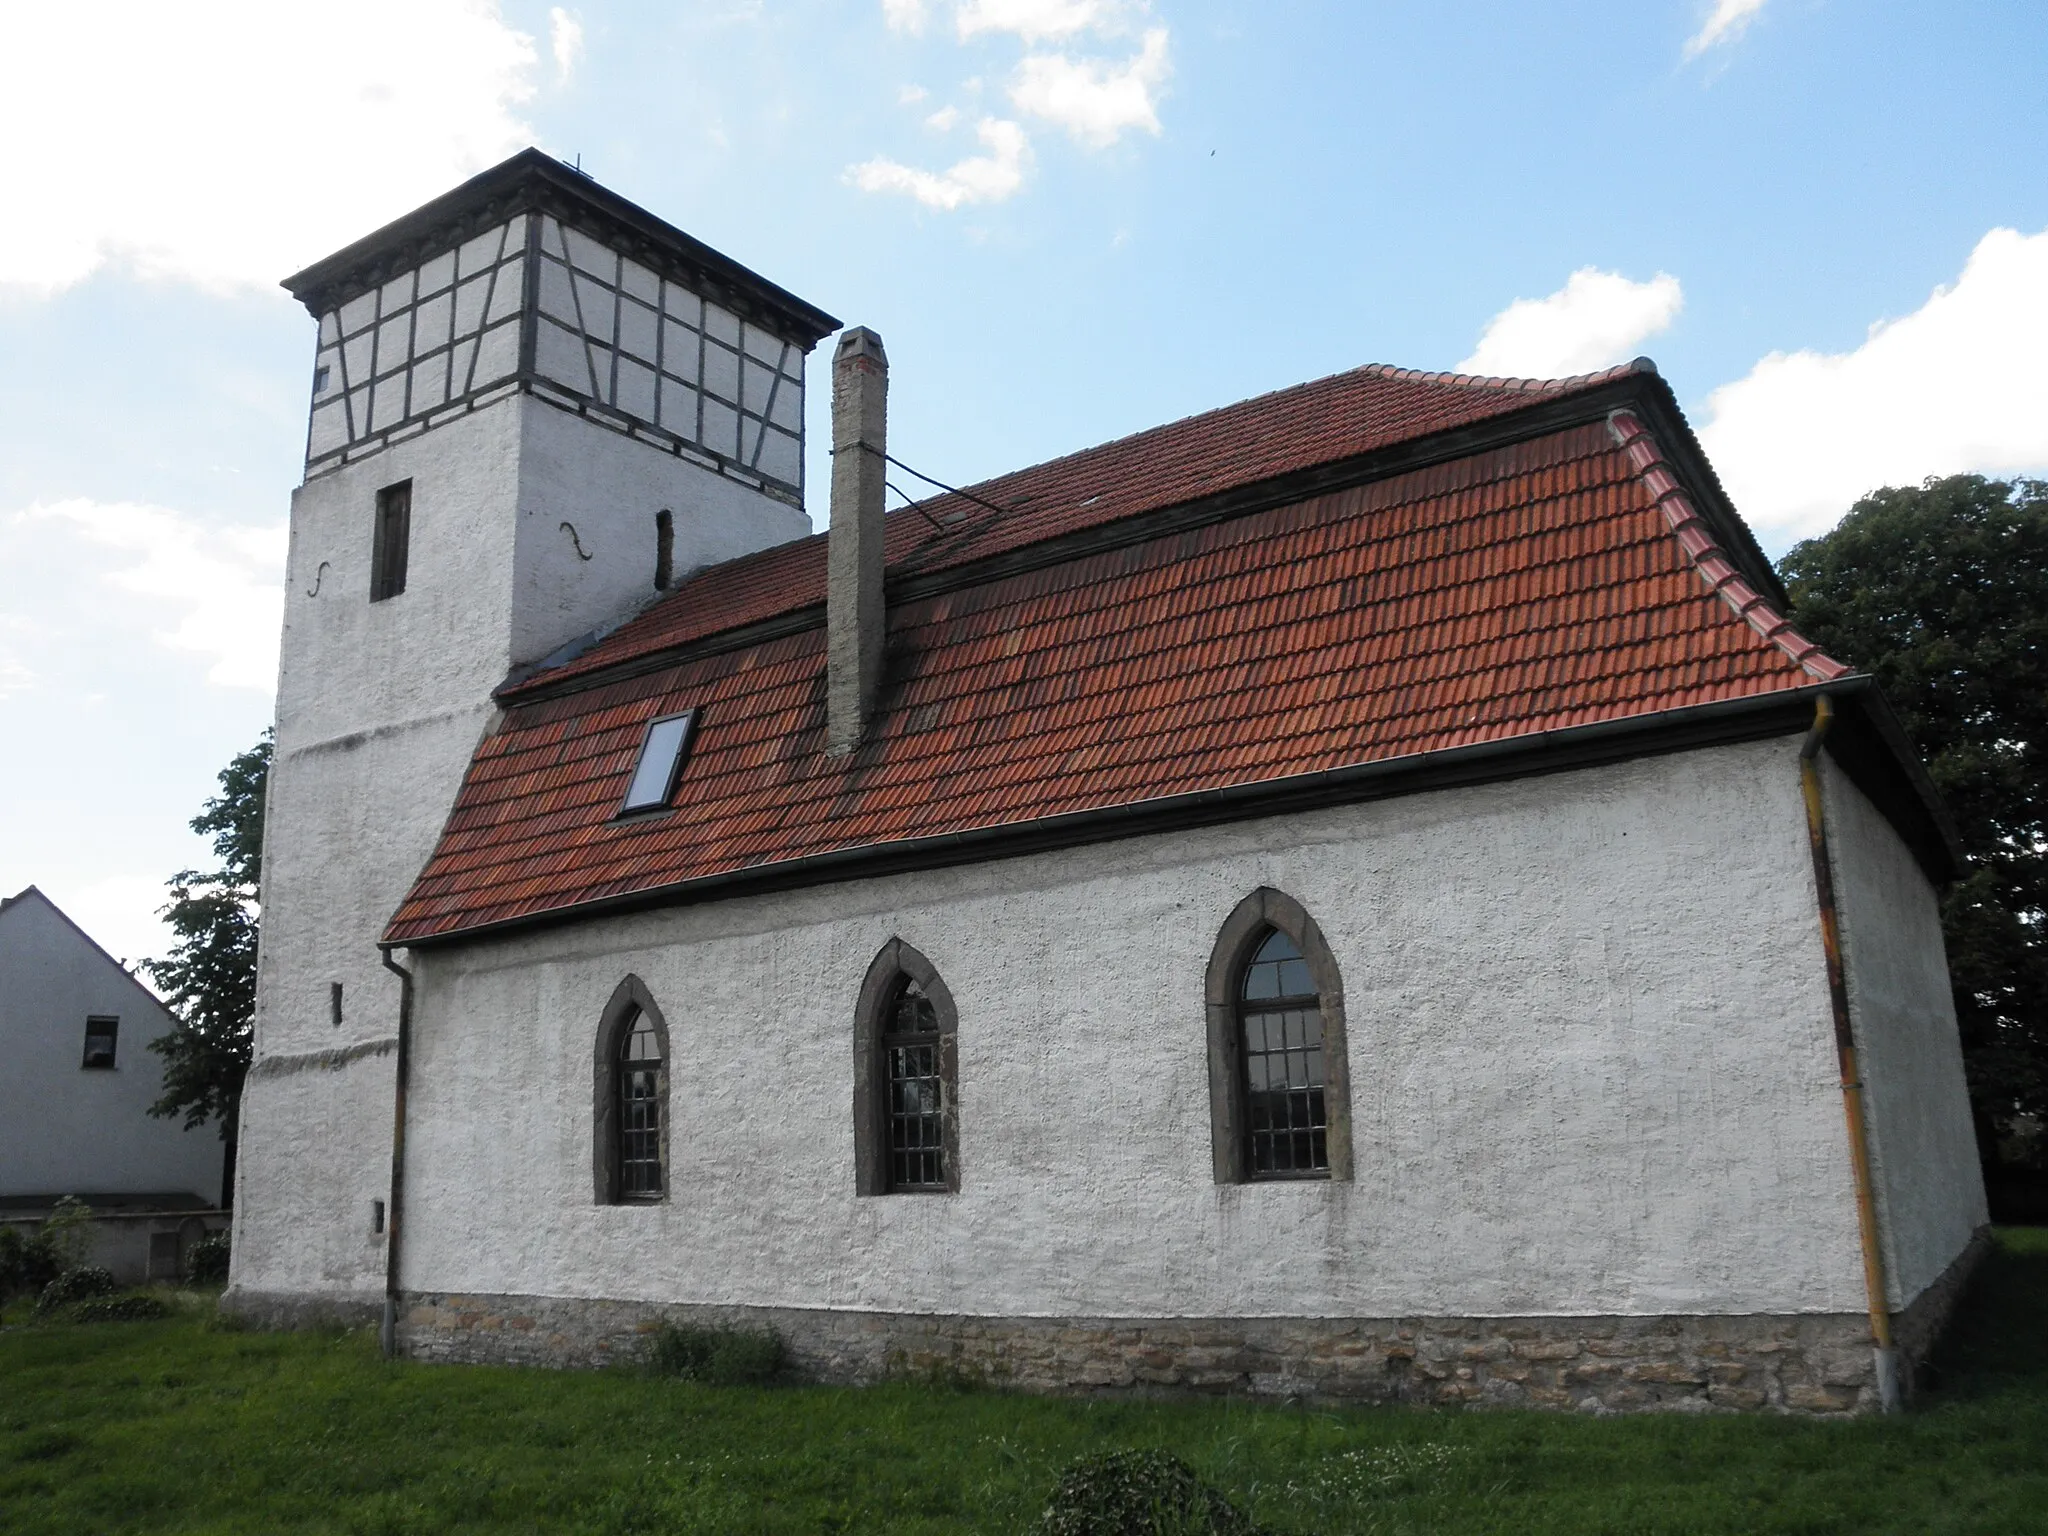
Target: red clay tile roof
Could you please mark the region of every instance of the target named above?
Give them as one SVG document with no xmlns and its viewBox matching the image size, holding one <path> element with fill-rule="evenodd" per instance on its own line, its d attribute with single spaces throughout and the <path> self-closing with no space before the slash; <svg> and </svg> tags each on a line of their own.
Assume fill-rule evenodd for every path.
<svg viewBox="0 0 2048 1536">
<path fill-rule="evenodd" d="M 1173 506 L 1519 411 L 1539 398 L 1561 398 L 1637 372 L 1655 372 L 1646 359 L 1563 380 L 1484 378 L 1371 365 L 1255 398 L 1122 438 L 969 487 L 971 498 L 941 495 L 908 515 L 892 515 L 887 524 L 885 558 L 892 577 L 940 571 L 1155 509 Z M 819 534 L 697 572 L 657 605 L 548 676 L 549 683 L 823 601 L 825 538 Z M 912 491 L 916 484 L 892 471 L 891 478 Z"/>
<path fill-rule="evenodd" d="M 871 738 L 847 759 L 824 755 L 824 630 L 815 622 L 741 645 L 662 658 L 667 646 L 818 601 L 823 541 L 806 541 L 708 571 L 573 664 L 503 693 L 509 713 L 478 750 L 440 843 L 385 935 L 399 945 L 827 854 L 1119 807 L 1806 686 L 1842 671 L 1783 625 L 1720 559 L 1639 421 L 1618 414 L 1337 490 L 1100 550 L 891 602 L 884 688 Z M 1106 500 L 1123 516 L 1465 420 L 1529 403 L 1532 392 L 1363 370 L 1103 447 L 976 488 L 999 506 L 1030 493 L 1029 509 L 950 532 L 978 556 L 1070 530 Z M 649 719 L 695 707 L 700 726 L 670 814 L 623 823 L 614 819 Z M 892 575 L 967 559 L 912 511 L 890 516 Z M 563 679 L 636 658 L 642 670 L 564 690 Z M 1388 397 L 1404 411 L 1397 424 L 1369 418 Z"/>
</svg>

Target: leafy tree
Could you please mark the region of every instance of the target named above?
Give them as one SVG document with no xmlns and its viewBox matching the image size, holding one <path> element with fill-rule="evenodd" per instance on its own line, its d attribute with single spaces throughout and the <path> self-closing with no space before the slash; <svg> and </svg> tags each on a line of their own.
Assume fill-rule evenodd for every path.
<svg viewBox="0 0 2048 1536">
<path fill-rule="evenodd" d="M 195 832 L 211 835 L 219 867 L 209 872 L 182 870 L 168 882 L 172 899 L 162 912 L 177 938 L 169 957 L 142 962 L 178 1017 L 178 1026 L 150 1043 L 165 1058 L 164 1091 L 149 1112 L 161 1118 L 183 1115 L 187 1129 L 216 1120 L 227 1148 L 222 1204 L 231 1199 L 241 1091 L 251 1061 L 260 903 L 259 885 L 266 781 L 272 753 L 270 731 L 254 747 L 237 755 L 218 776 L 221 790 L 189 824 Z"/>
<path fill-rule="evenodd" d="M 1919 488 L 1884 488 L 1858 501 L 1832 532 L 1794 547 L 1779 564 L 1802 631 L 1837 657 L 1874 674 L 1920 752 L 1959 829 L 1967 861 L 1964 875 L 1945 894 L 1942 915 L 1972 1100 L 1987 1164 L 1997 1163 L 1997 1138 L 2019 1114 L 2048 1115 L 2048 481 L 2003 482 L 1961 475 L 1929 479 Z"/>
</svg>

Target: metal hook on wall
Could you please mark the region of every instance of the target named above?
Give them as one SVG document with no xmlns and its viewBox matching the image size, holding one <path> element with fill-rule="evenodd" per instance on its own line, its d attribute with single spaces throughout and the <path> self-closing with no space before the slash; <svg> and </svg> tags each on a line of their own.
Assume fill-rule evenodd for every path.
<svg viewBox="0 0 2048 1536">
<path fill-rule="evenodd" d="M 324 560 L 318 564 L 314 585 L 304 592 L 309 598 L 318 596 L 324 579 L 324 575 L 329 566 L 329 562 Z"/>
<path fill-rule="evenodd" d="M 577 531 L 572 523 L 565 520 L 559 524 L 560 529 L 569 534 L 578 557 L 583 561 L 587 562 L 592 559 L 592 555 L 583 549 Z"/>
</svg>

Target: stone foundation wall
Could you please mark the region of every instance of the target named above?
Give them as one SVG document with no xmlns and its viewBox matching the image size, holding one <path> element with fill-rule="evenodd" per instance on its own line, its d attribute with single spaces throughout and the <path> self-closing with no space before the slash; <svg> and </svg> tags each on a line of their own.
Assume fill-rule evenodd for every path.
<svg viewBox="0 0 2048 1536">
<path fill-rule="evenodd" d="M 809 1379 L 861 1383 L 899 1375 L 961 1378 L 1021 1391 L 1153 1395 L 1216 1394 L 1321 1403 L 1468 1403 L 1595 1411 L 1757 1409 L 1848 1415 L 1877 1406 L 1867 1320 L 1858 1314 L 1787 1317 L 1280 1319 L 1157 1320 L 1001 1318 L 680 1306 L 540 1297 L 420 1294 L 408 1296 L 401 1323 L 402 1349 L 418 1359 L 586 1366 L 639 1359 L 662 1319 L 699 1326 L 775 1329 L 785 1341 L 793 1369 Z"/>
<path fill-rule="evenodd" d="M 792 1371 L 810 1380 L 862 1383 L 897 1377 L 962 1379 L 1025 1392 L 1146 1395 L 1231 1395 L 1322 1404 L 1471 1404 L 1584 1411 L 1771 1411 L 1844 1416 L 1878 1407 L 1869 1323 L 1864 1314 L 1623 1317 L 1188 1319 L 1016 1318 L 693 1305 L 510 1295 L 406 1293 L 399 1319 L 399 1348 L 412 1359 L 587 1368 L 640 1360 L 661 1323 L 775 1331 L 784 1339 Z M 1894 1321 L 1903 1381 L 1909 1389 L 1990 1241 L 1988 1228 Z M 375 1323 L 382 1298 L 325 1298 L 230 1290 L 221 1305 L 269 1327 Z"/>
<path fill-rule="evenodd" d="M 1978 1226 L 1967 1245 L 1945 1271 L 1893 1319 L 1894 1345 L 1900 1356 L 1902 1387 L 1910 1398 L 1921 1374 L 1920 1368 L 1938 1343 L 1968 1283 L 1993 1246 L 1990 1225 Z"/>
</svg>

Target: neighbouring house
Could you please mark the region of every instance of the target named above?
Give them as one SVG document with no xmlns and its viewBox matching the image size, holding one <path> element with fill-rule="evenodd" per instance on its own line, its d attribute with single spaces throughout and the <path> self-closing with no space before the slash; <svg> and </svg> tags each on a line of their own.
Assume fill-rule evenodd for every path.
<svg viewBox="0 0 2048 1536">
<path fill-rule="evenodd" d="M 89 1256 L 126 1281 L 177 1278 L 192 1242 L 223 1225 L 224 1145 L 213 1126 L 186 1130 L 180 1120 L 151 1117 L 147 1111 L 163 1091 L 163 1060 L 148 1045 L 176 1024 L 161 1002 L 33 885 L 0 902 L 0 1222 L 34 1226 L 66 1195 L 84 1201 L 95 1213 Z"/>
<path fill-rule="evenodd" d="M 1984 1243 L 1985 1219 L 1935 901 L 1957 858 L 1944 813 L 1878 691 L 1787 625 L 1782 592 L 1654 367 L 1535 382 L 1366 367 L 1151 430 L 884 514 L 884 485 L 913 483 L 886 441 L 887 358 L 872 331 L 844 331 L 833 355 L 830 533 L 807 533 L 802 452 L 807 355 L 839 322 L 575 172 L 528 151 L 287 281 L 319 323 L 306 480 L 295 496 L 265 867 L 256 1056 L 245 1099 L 230 1306 L 262 1320 L 383 1316 L 391 1348 L 425 1358 L 594 1363 L 633 1351 L 657 1318 L 777 1328 L 802 1369 L 837 1380 L 940 1367 L 1042 1390 L 1216 1390 L 1325 1399 L 1859 1411 L 1898 1397 Z"/>
</svg>

